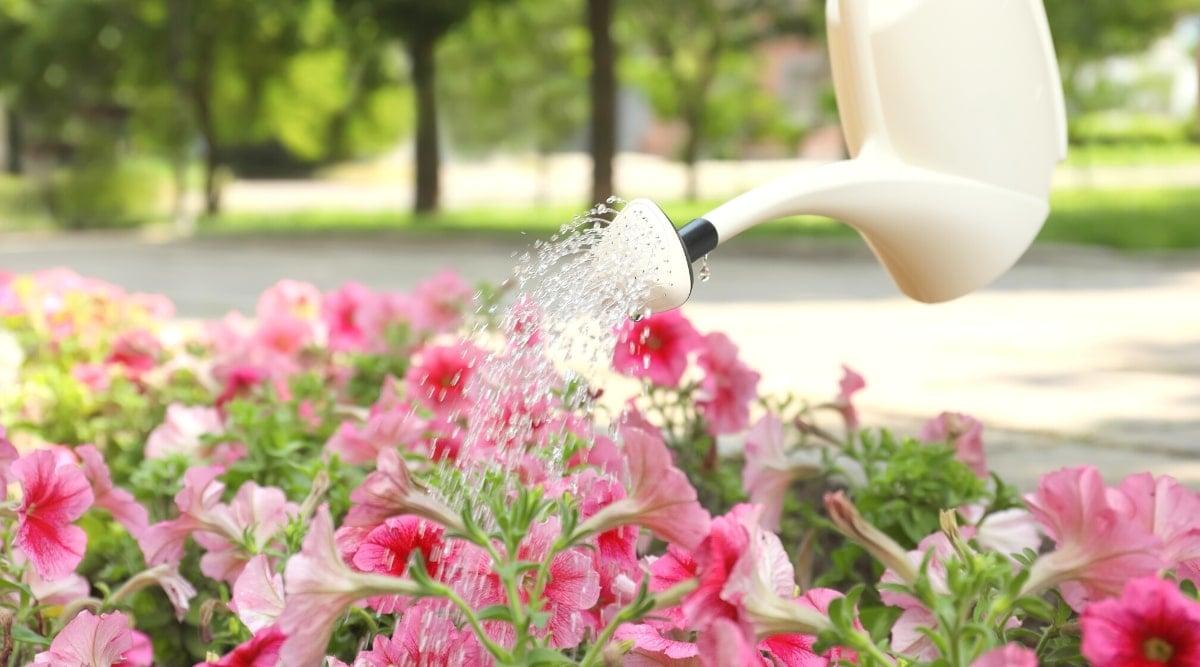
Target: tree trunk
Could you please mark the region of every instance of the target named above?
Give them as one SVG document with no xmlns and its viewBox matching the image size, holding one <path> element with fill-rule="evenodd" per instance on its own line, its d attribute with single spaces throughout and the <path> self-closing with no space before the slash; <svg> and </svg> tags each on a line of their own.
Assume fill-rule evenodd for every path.
<svg viewBox="0 0 1200 667">
<path fill-rule="evenodd" d="M 416 96 L 415 192 L 414 209 L 416 213 L 430 213 L 437 210 L 439 202 L 439 181 L 440 159 L 438 135 L 435 84 L 435 53 L 436 39 L 426 36 L 413 38 L 409 49 Z"/>
<path fill-rule="evenodd" d="M 221 164 L 219 146 L 212 114 L 210 101 L 206 92 L 202 93 L 198 92 L 195 97 L 195 109 L 197 122 L 204 146 L 204 208 L 205 214 L 211 216 L 219 214 L 221 207 L 221 189 L 219 181 L 219 169 Z"/>
<path fill-rule="evenodd" d="M 693 118 L 685 119 L 686 134 L 681 156 L 686 169 L 686 184 L 685 197 L 688 202 L 696 201 L 699 195 L 698 176 L 698 166 L 701 136 L 700 120 Z"/>
<path fill-rule="evenodd" d="M 6 109 L 6 133 L 6 159 L 5 169 L 9 174 L 17 175 L 23 173 L 23 141 L 21 123 L 17 114 L 10 109 Z"/>
<path fill-rule="evenodd" d="M 590 147 L 593 164 L 593 201 L 601 202 L 614 193 L 614 158 L 616 150 L 616 133 L 617 117 L 616 54 L 611 32 L 614 0 L 587 0 L 587 23 L 591 39 L 591 59 L 592 67 L 590 79 L 591 116 L 590 133 Z"/>
</svg>

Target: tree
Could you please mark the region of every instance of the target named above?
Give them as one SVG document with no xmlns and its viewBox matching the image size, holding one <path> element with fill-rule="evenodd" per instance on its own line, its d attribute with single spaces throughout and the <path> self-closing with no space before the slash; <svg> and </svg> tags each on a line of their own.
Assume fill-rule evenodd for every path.
<svg viewBox="0 0 1200 667">
<path fill-rule="evenodd" d="M 1078 74 L 1081 66 L 1107 57 L 1144 51 L 1173 27 L 1181 16 L 1200 11 L 1200 0 L 1140 0 L 1136 2 L 1125 0 L 1091 0 L 1085 3 L 1074 0 L 1044 0 L 1063 77 L 1064 88 L 1069 100 L 1078 101 Z"/>
<path fill-rule="evenodd" d="M 614 0 L 587 0 L 587 22 L 591 47 L 590 98 L 591 105 L 589 143 L 593 164 L 593 201 L 602 202 L 614 192 L 614 171 L 613 166 L 616 149 L 617 115 L 616 53 L 612 32 Z"/>
<path fill-rule="evenodd" d="M 566 0 L 548 3 L 543 0 L 517 0 L 509 5 L 481 8 L 447 39 L 441 54 L 443 67 L 457 74 L 442 81 L 439 91 L 448 103 L 446 117 L 450 138 L 458 150 L 487 151 L 503 147 L 532 150 L 538 158 L 540 178 L 537 200 L 544 203 L 549 191 L 547 164 L 549 155 L 580 135 L 587 113 L 587 85 L 588 51 L 586 28 L 578 21 L 583 2 Z M 497 62 L 496 54 L 505 54 L 502 64 Z"/>
<path fill-rule="evenodd" d="M 784 35 L 812 35 L 818 31 L 819 17 L 817 3 L 786 0 L 657 0 L 653 2 L 631 4 L 624 20 L 624 35 L 631 45 L 630 76 L 647 94 L 659 117 L 680 121 L 685 132 L 679 155 L 688 170 L 687 197 L 693 200 L 697 195 L 696 165 L 708 141 L 728 135 L 751 117 L 731 117 L 734 111 L 757 114 L 770 109 L 770 102 L 762 99 L 756 80 L 753 46 L 770 37 Z"/>
<path fill-rule="evenodd" d="M 417 213 L 435 212 L 439 204 L 440 151 L 437 103 L 437 47 L 446 35 L 469 16 L 472 10 L 485 0 L 341 0 L 341 4 L 350 15 L 373 22 L 372 33 L 385 40 L 397 40 L 403 44 L 408 57 L 414 90 L 416 127 L 414 164 L 416 177 L 414 207 Z"/>
</svg>

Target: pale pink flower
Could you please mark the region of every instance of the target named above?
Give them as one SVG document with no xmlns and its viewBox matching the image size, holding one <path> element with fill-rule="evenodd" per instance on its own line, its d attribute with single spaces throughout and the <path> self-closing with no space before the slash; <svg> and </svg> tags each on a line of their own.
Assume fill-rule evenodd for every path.
<svg viewBox="0 0 1200 667">
<path fill-rule="evenodd" d="M 130 655 L 135 649 L 135 641 L 127 617 L 119 612 L 96 615 L 86 609 L 79 612 L 54 638 L 48 650 L 36 655 L 33 664 L 57 667 L 113 667 L 119 665 L 138 665 L 130 660 Z"/>
<path fill-rule="evenodd" d="M 180 454 L 193 458 L 201 458 L 205 448 L 204 437 L 222 434 L 225 428 L 222 417 L 216 409 L 203 406 L 188 406 L 174 402 L 167 407 L 164 421 L 149 434 L 145 450 L 146 458 L 163 458 L 172 454 Z"/>
<path fill-rule="evenodd" d="M 628 321 L 617 331 L 617 341 L 614 349 L 613 366 L 616 371 L 632 377 L 648 379 L 655 384 L 672 388 L 678 385 L 687 367 L 689 355 L 701 347 L 702 341 L 700 335 L 689 321 L 677 309 L 648 317 L 636 322 Z"/>
<path fill-rule="evenodd" d="M 289 375 L 298 369 L 298 357 L 303 350 L 317 342 L 312 323 L 292 316 L 283 315 L 260 321 L 257 329 L 250 340 L 250 356 L 270 372 L 271 376 L 277 378 Z"/>
<path fill-rule="evenodd" d="M 1200 495 L 1180 485 L 1174 478 L 1163 476 L 1156 479 L 1148 473 L 1127 477 L 1119 487 L 1133 502 L 1138 518 L 1146 528 L 1159 537 L 1162 543 L 1162 556 L 1166 567 L 1176 569 L 1180 576 L 1200 583 Z"/>
<path fill-rule="evenodd" d="M 843 375 L 839 383 L 839 393 L 833 405 L 841 414 L 848 429 L 853 430 L 857 429 L 859 422 L 858 412 L 853 402 L 853 396 L 867 387 L 866 382 L 861 375 L 846 365 L 842 366 Z"/>
<path fill-rule="evenodd" d="M 88 364 L 79 363 L 73 366 L 71 371 L 72 377 L 93 392 L 102 392 L 107 390 L 111 384 L 112 376 L 107 365 L 98 363 Z"/>
<path fill-rule="evenodd" d="M 415 286 L 409 306 L 410 314 L 414 328 L 422 333 L 445 333 L 454 330 L 461 321 L 463 312 L 470 303 L 473 295 L 473 290 L 456 272 L 444 270 Z"/>
<path fill-rule="evenodd" d="M 699 648 L 696 643 L 672 637 L 670 630 L 666 633 L 650 624 L 622 624 L 613 635 L 616 641 L 633 641 L 633 647 L 623 658 L 621 665 L 643 667 L 666 665 L 672 667 L 693 667 L 699 664 Z"/>
<path fill-rule="evenodd" d="M 1032 568 L 1026 591 L 1033 592 L 1057 585 L 1065 600 L 1075 609 L 1082 609 L 1088 602 L 1118 594 L 1128 579 L 1152 575 L 1164 565 L 1161 556 L 1162 543 L 1137 516 L 1136 506 L 1123 491 L 1106 488 L 1098 470 L 1092 467 L 1065 469 L 1045 475 L 1040 479 L 1037 492 L 1026 496 L 1027 505 L 1046 533 L 1056 544 L 1056 550 L 1039 558 Z"/>
<path fill-rule="evenodd" d="M 365 424 L 359 425 L 348 421 L 343 423 L 327 442 L 325 447 L 338 454 L 347 462 L 358 466 L 375 460 L 382 449 L 399 447 L 410 448 L 424 439 L 426 424 L 411 407 L 403 404 L 385 406 L 382 401 L 372 408 Z"/>
<path fill-rule="evenodd" d="M 14 479 L 11 470 L 13 464 L 21 456 L 8 438 L 6 428 L 0 424 L 0 490 L 6 490 L 8 485 Z M 6 495 L 0 492 L 0 496 Z"/>
<path fill-rule="evenodd" d="M 231 525 L 239 536 L 252 542 L 254 553 L 260 553 L 269 546 L 278 542 L 278 534 L 299 511 L 298 506 L 288 501 L 283 491 L 273 487 L 261 487 L 251 480 L 241 486 L 230 505 L 221 505 L 216 511 L 222 515 L 222 525 Z M 236 580 L 250 556 L 243 548 L 240 541 L 230 540 L 226 530 L 216 531 L 200 529 L 193 534 L 194 538 L 206 551 L 200 562 L 200 569 L 206 576 L 231 583 Z"/>
<path fill-rule="evenodd" d="M 261 320 L 268 320 L 281 317 L 289 317 L 313 321 L 321 314 L 322 296 L 320 290 L 312 284 L 299 281 L 285 279 L 278 282 L 262 292 L 256 304 L 255 315 Z"/>
<path fill-rule="evenodd" d="M 730 667 L 736 665 L 740 667 L 753 667 L 767 664 L 755 646 L 753 641 L 736 622 L 726 618 L 719 618 L 700 634 L 698 641 L 700 664 L 706 667 Z"/>
<path fill-rule="evenodd" d="M 1010 557 L 1022 553 L 1028 549 L 1037 552 L 1042 540 L 1036 520 L 1030 512 L 1022 509 L 1009 509 L 989 514 L 979 522 L 974 531 L 974 538 L 980 547 Z M 970 526 L 965 526 L 961 529 L 964 537 L 971 539 Z"/>
<path fill-rule="evenodd" d="M 258 633 L 269 626 L 273 625 L 284 609 L 284 593 L 282 576 L 274 572 L 267 555 L 259 554 L 249 560 L 233 584 L 230 607 L 236 612 L 240 620 L 254 633 Z"/>
<path fill-rule="evenodd" d="M 406 373 L 405 380 L 408 396 L 438 414 L 452 414 L 466 409 L 469 405 L 465 390 L 477 366 L 484 357 L 483 350 L 465 341 L 449 345 L 432 345 L 422 348 L 415 361 Z"/>
<path fill-rule="evenodd" d="M 1036 653 L 1030 649 L 1016 644 L 1010 644 L 994 649 L 986 653 L 972 663 L 971 667 L 1038 667 Z"/>
<path fill-rule="evenodd" d="M 72 573 L 52 581 L 43 580 L 34 569 L 30 569 L 25 572 L 25 580 L 34 596 L 42 605 L 65 605 L 88 596 L 90 589 L 90 585 L 86 579 L 78 574 Z M 18 551 L 16 560 L 20 560 Z"/>
<path fill-rule="evenodd" d="M 627 414 L 617 432 L 623 444 L 628 467 L 628 479 L 627 496 L 603 508 L 581 525 L 581 529 L 603 532 L 622 525 L 636 524 L 648 529 L 661 539 L 690 548 L 697 546 L 708 532 L 710 518 L 708 513 L 698 502 L 696 492 L 685 474 L 673 465 L 672 456 L 659 432 L 635 412 Z"/>
<path fill-rule="evenodd" d="M 215 466 L 189 468 L 185 474 L 183 488 L 174 496 L 179 513 L 177 518 L 153 524 L 137 538 L 148 565 L 177 564 L 181 561 L 187 538 L 195 532 L 201 530 L 222 535 L 233 543 L 241 539 L 241 533 L 227 507 L 219 502 L 226 486 L 215 479 L 223 473 L 223 469 Z"/>
<path fill-rule="evenodd" d="M 811 461 L 787 451 L 784 426 L 778 417 L 772 414 L 766 414 L 758 421 L 746 435 L 744 452 L 743 485 L 750 497 L 751 502 L 763 507 L 763 527 L 769 530 L 779 530 L 783 504 L 789 488 L 793 481 L 813 477 L 821 472 L 820 461 Z"/>
<path fill-rule="evenodd" d="M 362 484 L 350 494 L 351 506 L 343 522 L 343 528 L 372 529 L 391 517 L 406 514 L 410 514 L 421 517 L 448 528 L 462 531 L 461 518 L 439 500 L 415 487 L 404 461 L 394 449 L 384 449 L 379 453 L 376 470 L 366 476 Z"/>
<path fill-rule="evenodd" d="M 696 408 L 705 417 L 710 434 L 717 435 L 740 433 L 749 425 L 750 403 L 757 397 L 757 387 L 761 376 L 738 359 L 738 349 L 727 336 L 721 333 L 711 333 L 704 337 L 696 363 L 705 373 L 700 385 L 700 393 L 696 401 Z"/>
<path fill-rule="evenodd" d="M 1083 637 L 1081 651 L 1094 667 L 1149 667 L 1161 665 L 1173 667 L 1194 667 L 1200 664 L 1200 604 L 1183 595 L 1175 584 L 1152 577 L 1128 580 L 1119 597 L 1092 603 L 1084 611 L 1080 621 Z"/>
<path fill-rule="evenodd" d="M 91 484 L 96 506 L 106 510 L 136 539 L 149 525 L 147 510 L 136 501 L 129 491 L 115 487 L 112 482 L 110 472 L 102 456 L 93 444 L 76 447 L 75 452 L 81 460 L 83 473 Z"/>
<path fill-rule="evenodd" d="M 414 596 L 420 588 L 413 581 L 389 576 L 354 572 L 342 561 L 335 543 L 332 520 L 327 506 L 322 505 L 316 512 L 300 552 L 289 559 L 284 573 L 285 589 L 285 607 L 278 619 L 278 627 L 287 637 L 280 654 L 283 664 L 293 667 L 312 667 L 320 664 L 337 620 L 351 604 L 363 598 L 387 594 Z"/>
<path fill-rule="evenodd" d="M 177 565 L 169 564 L 160 564 L 143 571 L 134 576 L 122 587 L 122 599 L 147 587 L 154 586 L 160 587 L 175 610 L 177 619 L 182 620 L 186 615 L 189 609 L 191 599 L 195 597 L 196 591 L 189 581 L 179 573 Z"/>
<path fill-rule="evenodd" d="M 78 566 L 86 549 L 87 537 L 83 530 L 73 524 L 91 505 L 94 499 L 92 491 L 82 472 L 72 464 L 61 464 L 55 454 L 47 450 L 37 450 L 17 460 L 12 466 L 12 474 L 22 487 L 21 503 L 17 510 L 18 522 L 14 543 L 28 558 L 37 572 L 43 579 L 52 580 L 68 575 Z"/>
<path fill-rule="evenodd" d="M 988 472 L 982 436 L 983 424 L 973 417 L 959 413 L 943 412 L 937 417 L 925 423 L 918 434 L 924 442 L 947 442 L 955 447 L 956 457 L 980 477 L 987 478 Z"/>
<path fill-rule="evenodd" d="M 279 667 L 281 649 L 286 638 L 282 632 L 275 626 L 270 626 L 256 632 L 251 639 L 236 647 L 232 651 L 213 663 L 199 663 L 194 667 Z"/>
</svg>

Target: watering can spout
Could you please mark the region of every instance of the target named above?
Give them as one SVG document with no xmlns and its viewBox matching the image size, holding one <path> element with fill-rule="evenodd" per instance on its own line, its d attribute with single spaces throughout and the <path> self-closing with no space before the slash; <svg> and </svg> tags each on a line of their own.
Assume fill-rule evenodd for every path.
<svg viewBox="0 0 1200 667">
<path fill-rule="evenodd" d="M 831 61 L 842 124 L 851 159 L 797 172 L 743 194 L 680 229 L 676 261 L 693 262 L 746 229 L 770 220 L 802 214 L 821 215 L 845 222 L 860 233 L 905 294 L 922 302 L 939 302 L 962 296 L 995 280 L 1018 260 L 1039 232 L 1049 212 L 1049 194 L 1054 168 L 1066 153 L 1065 115 L 1058 69 L 1042 0 L 828 0 L 827 18 Z M 692 286 L 681 284 L 677 270 L 649 307 L 659 311 L 683 304 Z"/>
</svg>

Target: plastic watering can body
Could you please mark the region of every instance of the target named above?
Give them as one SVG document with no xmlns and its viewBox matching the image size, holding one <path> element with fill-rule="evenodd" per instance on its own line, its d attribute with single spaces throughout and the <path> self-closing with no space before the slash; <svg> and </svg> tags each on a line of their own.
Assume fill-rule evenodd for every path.
<svg viewBox="0 0 1200 667">
<path fill-rule="evenodd" d="M 830 55 L 842 126 L 851 159 L 813 169 L 801 170 L 739 196 L 684 227 L 679 234 L 688 264 L 753 225 L 787 216 L 810 214 L 834 217 L 859 231 L 903 292 L 918 301 L 937 302 L 956 298 L 990 283 L 1018 260 L 1039 232 L 1049 212 L 1049 194 L 1054 168 L 1066 153 L 1066 125 L 1060 77 L 1042 0 L 827 0 L 827 19 Z M 691 289 L 690 276 L 676 270 L 665 276 L 650 308 L 661 311 L 684 303 Z M 639 199 L 631 207 L 654 206 Z"/>
</svg>

